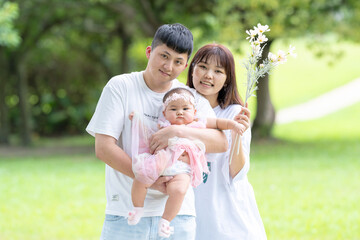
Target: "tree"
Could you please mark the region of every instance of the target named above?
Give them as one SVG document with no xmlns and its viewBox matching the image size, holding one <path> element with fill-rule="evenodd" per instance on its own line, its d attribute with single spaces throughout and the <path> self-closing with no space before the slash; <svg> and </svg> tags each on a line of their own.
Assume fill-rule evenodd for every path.
<svg viewBox="0 0 360 240">
<path fill-rule="evenodd" d="M 20 118 L 21 124 L 19 124 L 21 136 L 22 145 L 31 145 L 31 120 L 30 107 L 28 101 L 28 65 L 29 61 L 28 57 L 31 52 L 37 49 L 36 46 L 43 37 L 46 36 L 53 27 L 71 19 L 71 11 L 67 11 L 73 7 L 68 5 L 72 2 L 64 1 L 44 1 L 38 0 L 36 1 L 20 1 L 17 3 L 21 14 L 19 16 L 14 23 L 15 26 L 19 33 L 19 35 L 22 40 L 17 48 L 0 49 L 0 54 L 2 57 L 1 65 L 6 66 L 4 73 L 3 73 L 8 81 L 4 81 L 3 84 L 5 91 L 3 96 L 9 96 L 13 95 L 17 97 L 20 110 Z M 9 128 L 5 125 L 1 125 L 1 129 Z M 2 101 L 4 109 L 6 101 Z M 3 141 L 8 142 L 8 138 Z M 4 135 L 6 139 L 9 136 Z"/>
<path fill-rule="evenodd" d="M 228 1 L 219 1 L 214 13 L 219 21 L 215 26 L 222 37 L 222 39 L 228 41 L 233 45 L 244 39 L 245 30 L 249 29 L 258 23 L 269 25 L 272 31 L 267 34 L 269 40 L 264 50 L 263 59 L 270 49 L 273 42 L 282 38 L 295 37 L 314 34 L 319 35 L 325 34 L 331 32 L 339 33 L 346 37 L 359 38 L 359 33 L 351 28 L 354 24 L 359 25 L 359 1 L 331 0 L 333 1 L 321 0 L 291 0 L 287 1 L 277 0 L 261 1 L 263 0 L 250 0 L 242 1 L 230 0 Z M 262 80 L 260 78 L 257 93 L 257 111 L 252 130 L 254 137 L 271 137 L 271 131 L 273 127 L 275 119 L 275 113 L 269 91 L 269 76 L 265 76 Z"/>
<path fill-rule="evenodd" d="M 130 71 L 134 60 L 129 57 L 129 51 L 137 38 L 146 39 L 152 37 L 157 27 L 166 22 L 182 22 L 189 26 L 206 26 L 203 16 L 203 10 L 209 10 L 208 1 L 201 0 L 195 3 L 189 0 L 185 1 L 176 0 L 171 2 L 158 0 L 125 0 L 121 1 L 105 0 L 45 0 L 23 1 L 18 0 L 20 15 L 13 23 L 19 34 L 19 38 L 24 40 L 15 48 L 0 48 L 0 60 L 2 88 L 1 115 L 1 131 L 12 131 L 20 134 L 23 145 L 31 145 L 33 131 L 50 134 L 59 131 L 48 126 L 50 122 L 54 124 L 64 123 L 66 118 L 77 118 L 77 114 L 67 115 L 63 113 L 77 106 L 77 111 L 70 110 L 80 114 L 85 105 L 94 104 L 86 102 L 79 106 L 75 104 L 80 102 L 79 97 L 95 95 L 81 86 L 89 86 L 99 79 L 109 79 L 104 77 L 95 77 L 100 73 L 97 69 L 101 68 L 109 77 L 121 73 Z M 81 71 L 86 71 L 92 64 L 91 77 Z M 61 100 L 55 97 L 59 89 L 61 97 L 67 96 Z M 0 135 L 7 141 L 9 133 Z M 173 16 L 182 16 L 178 19 Z M 40 129 L 41 125 L 47 128 Z M 5 122 L 10 122 L 8 127 Z M 9 110 L 10 116 L 6 115 Z"/>
<path fill-rule="evenodd" d="M 2 51 L 2 49 L 9 48 L 13 48 L 17 47 L 20 43 L 20 38 L 17 32 L 14 27 L 14 21 L 18 16 L 18 4 L 0 0 L 0 54 Z M 8 136 L 9 138 L 8 110 L 6 104 L 6 84 L 5 84 L 7 76 L 3 70 L 0 75 L 0 86 L 2 86 L 0 89 L 0 144 L 9 144 Z M 3 55 L 1 55 L 0 62 L 6 63 Z"/>
</svg>

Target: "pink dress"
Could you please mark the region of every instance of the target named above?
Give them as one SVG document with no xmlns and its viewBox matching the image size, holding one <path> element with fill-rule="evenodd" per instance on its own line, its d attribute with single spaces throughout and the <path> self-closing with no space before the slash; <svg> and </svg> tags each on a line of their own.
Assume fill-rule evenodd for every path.
<svg viewBox="0 0 360 240">
<path fill-rule="evenodd" d="M 174 137 L 169 139 L 167 148 L 159 151 L 152 156 L 149 152 L 149 137 L 155 132 L 148 127 L 147 127 L 143 119 L 138 113 L 135 113 L 132 122 L 132 169 L 135 175 L 136 179 L 148 185 L 152 185 L 161 175 L 166 175 L 170 172 L 174 173 L 174 175 L 181 173 L 188 173 L 191 178 L 191 183 L 194 188 L 202 182 L 203 174 L 209 172 L 205 155 L 205 146 L 200 140 L 190 140 L 186 138 L 182 138 Z M 185 150 L 188 153 L 190 161 L 190 165 L 177 160 Z M 188 127 L 199 128 L 206 128 L 205 122 L 201 121 L 195 121 L 187 125 Z M 167 121 L 159 121 L 159 127 L 166 127 L 171 124 Z"/>
</svg>

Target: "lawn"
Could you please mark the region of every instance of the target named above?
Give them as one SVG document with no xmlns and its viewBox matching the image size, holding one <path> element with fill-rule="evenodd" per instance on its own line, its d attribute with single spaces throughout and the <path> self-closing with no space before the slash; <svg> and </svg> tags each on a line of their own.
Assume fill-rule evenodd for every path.
<svg viewBox="0 0 360 240">
<path fill-rule="evenodd" d="M 274 133 L 280 140 L 273 142 L 252 143 L 252 167 L 248 176 L 255 190 L 259 208 L 267 231 L 268 239 L 360 239 L 360 194 L 359 190 L 360 168 L 360 128 L 356 119 L 360 119 L 360 103 L 324 118 L 306 122 L 300 122 L 276 126 Z"/>
<path fill-rule="evenodd" d="M 67 155 L 27 157 L 1 158 L 0 163 L 0 177 L 1 181 L 0 190 L 0 240 L 9 240 L 70 239 L 98 239 L 101 231 L 105 203 L 104 192 L 104 164 L 95 158 L 92 153 L 79 155 Z"/>
<path fill-rule="evenodd" d="M 251 158 L 252 163 L 249 178 L 254 188 L 258 204 L 269 239 L 297 239 L 301 240 L 326 239 L 360 239 L 360 208 L 359 175 L 360 165 L 360 130 L 355 120 L 360 118 L 360 103 L 327 117 L 309 122 L 276 126 L 274 134 L 279 140 L 267 142 L 253 142 Z M 0 157 L 0 178 L 2 183 L 0 187 L 0 240 L 45 239 L 98 239 L 100 235 L 105 205 L 104 190 L 104 164 L 95 158 L 92 151 L 76 153 L 60 152 L 55 156 L 46 152 L 42 155 L 38 153 L 39 146 L 32 150 L 37 156 L 15 154 L 11 157 Z M 81 147 L 94 141 L 87 136 L 57 140 L 46 140 L 48 149 L 55 145 L 65 148 L 76 143 Z"/>
</svg>

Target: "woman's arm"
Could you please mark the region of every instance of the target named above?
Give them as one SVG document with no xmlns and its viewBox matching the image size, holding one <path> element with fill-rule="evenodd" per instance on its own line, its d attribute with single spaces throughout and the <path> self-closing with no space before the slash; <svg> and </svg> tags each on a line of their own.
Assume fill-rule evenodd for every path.
<svg viewBox="0 0 360 240">
<path fill-rule="evenodd" d="M 232 143 L 230 153 L 233 155 L 228 157 L 231 159 L 232 159 L 229 168 L 229 173 L 232 178 L 234 178 L 241 170 L 244 167 L 246 159 L 246 156 L 243 150 L 242 143 L 242 139 L 241 137 L 237 137 L 236 139 L 236 133 L 233 132 L 231 133 L 232 137 Z"/>
<path fill-rule="evenodd" d="M 246 161 L 247 155 L 244 151 L 243 146 L 243 140 L 241 136 L 236 137 L 236 134 L 234 131 L 231 132 L 232 142 L 230 153 L 233 155 L 228 158 L 232 160 L 231 161 L 229 168 L 229 173 L 232 178 L 233 178 L 241 171 L 244 166 Z M 239 124 L 245 127 L 244 133 L 250 126 L 250 112 L 248 108 L 243 106 L 241 112 L 237 114 L 234 118 L 234 122 L 235 121 Z"/>
</svg>

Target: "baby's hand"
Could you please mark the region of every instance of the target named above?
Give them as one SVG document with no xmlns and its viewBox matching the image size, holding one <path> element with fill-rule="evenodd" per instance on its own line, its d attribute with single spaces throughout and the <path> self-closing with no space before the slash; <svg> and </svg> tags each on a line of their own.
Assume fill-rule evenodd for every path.
<svg viewBox="0 0 360 240">
<path fill-rule="evenodd" d="M 234 121 L 233 125 L 235 126 L 232 127 L 232 131 L 233 131 L 238 134 L 240 134 L 242 136 L 245 131 L 246 131 L 246 127 L 242 124 L 238 123 L 239 122 Z"/>
<path fill-rule="evenodd" d="M 134 112 L 132 112 L 129 116 L 129 120 L 130 118 L 131 122 L 134 116 Z"/>
</svg>

